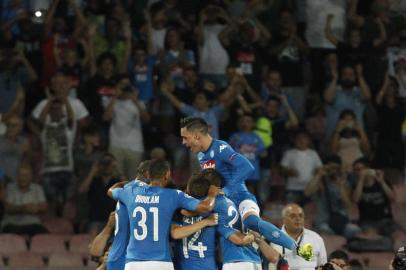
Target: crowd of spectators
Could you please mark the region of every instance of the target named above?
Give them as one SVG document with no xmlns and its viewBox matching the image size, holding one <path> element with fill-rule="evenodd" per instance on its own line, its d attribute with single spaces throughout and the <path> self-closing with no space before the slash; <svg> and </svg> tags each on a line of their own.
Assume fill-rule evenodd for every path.
<svg viewBox="0 0 406 270">
<path fill-rule="evenodd" d="M 1 227 L 3 232 L 34 234 L 46 231 L 39 221 L 42 214 L 62 216 L 68 203 L 75 204 L 75 231 L 97 233 L 103 226 L 115 204 L 104 196 L 109 186 L 121 179 L 134 179 L 138 164 L 145 158 L 168 158 L 173 164 L 173 181 L 178 186 L 184 186 L 191 172 L 196 169 L 196 159 L 182 146 L 179 134 L 179 119 L 184 116 L 200 116 L 209 123 L 211 135 L 227 141 L 253 163 L 257 171 L 247 182 L 264 208 L 271 201 L 317 205 L 313 228 L 321 233 L 338 234 L 351 238 L 358 234 L 390 237 L 406 229 L 394 221 L 390 205 L 395 199 L 394 184 L 402 183 L 405 169 L 406 116 L 405 111 L 406 85 L 406 3 L 401 0 L 219 0 L 201 1 L 179 0 L 42 0 L 8 0 L 2 2 L 0 13 L 0 177 Z M 360 216 L 354 220 L 350 213 L 355 206 Z M 276 185 L 282 185 L 282 197 L 273 190 Z"/>
</svg>

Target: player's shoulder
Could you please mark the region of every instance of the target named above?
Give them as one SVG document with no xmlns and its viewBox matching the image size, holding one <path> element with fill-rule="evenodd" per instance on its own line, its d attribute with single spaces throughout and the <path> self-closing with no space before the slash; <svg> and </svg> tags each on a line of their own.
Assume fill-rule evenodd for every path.
<svg viewBox="0 0 406 270">
<path fill-rule="evenodd" d="M 216 197 L 216 208 L 218 208 L 219 212 L 221 209 L 228 208 L 230 206 L 235 206 L 235 204 L 227 197 L 223 195 L 220 195 Z M 216 209 L 215 209 L 216 211 L 218 210 Z"/>
<path fill-rule="evenodd" d="M 213 150 L 217 153 L 221 154 L 223 151 L 228 150 L 232 150 L 232 148 L 226 141 L 220 140 L 215 140 L 212 145 L 212 150 Z"/>
<path fill-rule="evenodd" d="M 124 188 L 129 187 L 138 187 L 147 186 L 148 184 L 138 179 L 135 179 L 131 181 L 124 186 Z"/>
</svg>

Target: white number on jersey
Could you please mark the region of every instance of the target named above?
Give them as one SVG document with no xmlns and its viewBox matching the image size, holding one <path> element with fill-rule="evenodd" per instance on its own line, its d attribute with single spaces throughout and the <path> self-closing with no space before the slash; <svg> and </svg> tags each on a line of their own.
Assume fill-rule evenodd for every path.
<svg viewBox="0 0 406 270">
<path fill-rule="evenodd" d="M 183 247 L 183 252 L 184 256 L 186 259 L 189 258 L 188 250 L 197 251 L 199 255 L 200 258 L 205 258 L 204 251 L 207 251 L 207 246 L 204 246 L 202 242 L 198 242 L 197 245 L 195 244 L 197 240 L 200 236 L 202 231 L 201 230 L 197 231 L 189 241 L 187 241 L 187 237 L 186 237 L 182 239 Z M 196 222 L 194 221 L 191 223 L 193 224 Z"/>
<path fill-rule="evenodd" d="M 137 212 L 141 214 L 141 218 L 138 222 L 138 227 L 140 227 L 140 229 L 134 229 L 134 235 L 135 239 L 140 241 L 145 239 L 147 237 L 148 233 L 148 229 L 146 224 L 147 218 L 147 213 L 146 211 L 143 207 L 139 206 L 134 209 L 132 217 L 134 218 L 137 216 Z M 159 231 L 158 224 L 158 214 L 159 212 L 157 207 L 150 207 L 149 212 L 153 214 L 153 241 L 157 241 L 159 240 L 158 231 Z"/>
<path fill-rule="evenodd" d="M 118 212 L 120 208 L 120 206 L 119 202 L 117 202 L 115 214 L 115 228 L 114 235 L 116 236 L 118 232 L 119 228 L 119 219 L 117 211 Z"/>
<path fill-rule="evenodd" d="M 238 221 L 239 215 L 238 217 L 238 212 L 234 206 L 229 206 L 228 211 L 228 216 L 230 217 L 234 216 L 232 220 L 231 221 L 230 220 L 228 224 L 230 228 L 233 228 L 234 224 Z"/>
</svg>

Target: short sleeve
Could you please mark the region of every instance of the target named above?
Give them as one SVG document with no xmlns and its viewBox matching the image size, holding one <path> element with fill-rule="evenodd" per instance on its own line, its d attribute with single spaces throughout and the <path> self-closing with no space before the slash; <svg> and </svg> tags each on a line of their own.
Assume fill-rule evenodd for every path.
<svg viewBox="0 0 406 270">
<path fill-rule="evenodd" d="M 314 157 L 315 167 L 317 168 L 322 166 L 322 162 L 318 154 L 316 154 L 318 153 L 314 151 Z"/>
<path fill-rule="evenodd" d="M 32 112 L 32 117 L 36 119 L 40 119 L 39 118 L 42 112 L 45 107 L 47 100 L 43 100 L 41 101 L 37 104 Z"/>
<path fill-rule="evenodd" d="M 112 198 L 117 201 L 124 202 L 125 190 L 124 188 L 116 188 L 112 190 Z"/>
<path fill-rule="evenodd" d="M 285 152 L 282 158 L 281 162 L 281 166 L 286 167 L 290 167 L 290 152 L 289 150 Z"/>
<path fill-rule="evenodd" d="M 73 103 L 74 101 L 74 104 L 71 104 L 73 108 L 74 105 L 75 120 L 80 120 L 88 116 L 89 115 L 88 111 L 84 105 L 80 100 L 76 99 L 74 100 L 69 100 Z"/>
<path fill-rule="evenodd" d="M 199 205 L 200 201 L 190 196 L 179 190 L 176 190 L 176 199 L 178 207 L 179 208 L 185 209 L 191 211 L 197 210 L 196 209 L 198 205 Z"/>
<path fill-rule="evenodd" d="M 189 116 L 193 115 L 196 111 L 196 109 L 192 106 L 182 103 L 181 108 L 180 106 L 180 111 L 184 114 L 188 116 Z"/>
</svg>

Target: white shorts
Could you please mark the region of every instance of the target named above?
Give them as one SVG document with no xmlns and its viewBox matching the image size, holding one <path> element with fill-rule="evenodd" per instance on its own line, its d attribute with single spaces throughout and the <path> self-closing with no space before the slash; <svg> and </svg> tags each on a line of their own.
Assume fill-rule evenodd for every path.
<svg viewBox="0 0 406 270">
<path fill-rule="evenodd" d="M 125 264 L 125 266 L 124 270 L 174 270 L 174 267 L 172 262 L 152 261 L 137 261 L 135 262 L 129 262 Z"/>
<path fill-rule="evenodd" d="M 222 270 L 262 270 L 262 268 L 261 264 L 257 264 L 249 262 L 236 262 L 234 263 L 227 263 L 223 265 Z"/>
<path fill-rule="evenodd" d="M 239 213 L 241 218 L 245 218 L 244 217 L 247 212 L 254 212 L 258 215 L 256 216 L 260 216 L 260 210 L 258 205 L 255 201 L 247 199 L 246 199 L 242 201 L 241 201 L 238 207 L 239 207 Z"/>
</svg>

